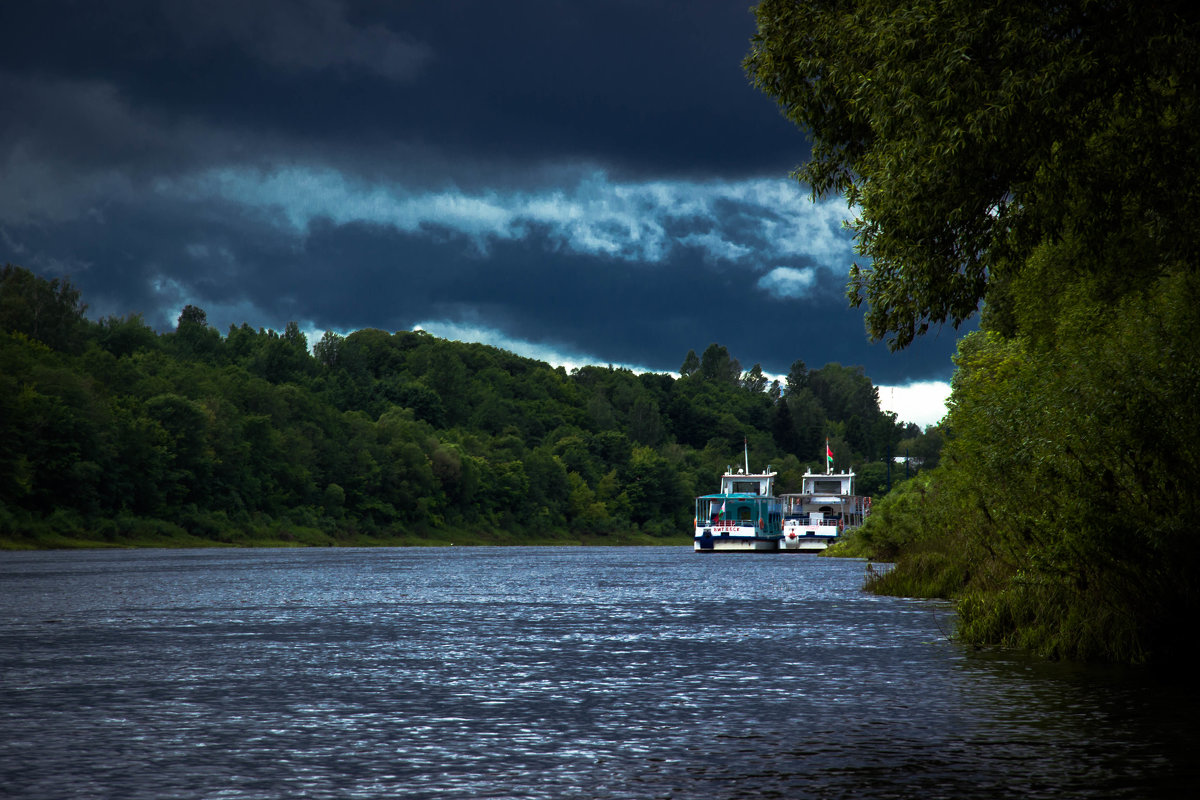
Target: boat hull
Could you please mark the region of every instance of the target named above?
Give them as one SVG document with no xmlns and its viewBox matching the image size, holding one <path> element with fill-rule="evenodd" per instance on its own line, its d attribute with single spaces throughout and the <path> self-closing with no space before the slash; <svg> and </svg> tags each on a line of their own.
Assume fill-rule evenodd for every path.
<svg viewBox="0 0 1200 800">
<path fill-rule="evenodd" d="M 784 552 L 821 552 L 837 541 L 837 536 L 819 535 L 811 531 L 795 530 L 786 530 L 780 542 L 780 550 Z"/>
<path fill-rule="evenodd" d="M 778 552 L 780 546 L 776 540 L 725 540 L 717 539 L 709 543 L 699 540 L 694 541 L 694 552 Z"/>
<path fill-rule="evenodd" d="M 705 530 L 697 533 L 694 539 L 694 552 L 777 552 L 779 548 L 779 537 L 774 537 L 747 535 L 739 535 Z"/>
</svg>

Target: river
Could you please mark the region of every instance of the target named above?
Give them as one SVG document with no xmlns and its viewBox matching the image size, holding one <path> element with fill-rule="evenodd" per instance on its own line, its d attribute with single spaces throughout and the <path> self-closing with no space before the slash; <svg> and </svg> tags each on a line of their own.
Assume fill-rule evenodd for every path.
<svg viewBox="0 0 1200 800">
<path fill-rule="evenodd" d="M 953 611 L 947 603 L 876 597 L 863 592 L 864 563 L 803 555 L 693 554 L 689 548 L 452 548 L 0 552 L 0 796 L 11 798 L 222 798 L 958 798 L 1020 795 L 1025 798 L 1147 798 L 1193 796 L 1200 758 L 1197 687 L 1140 670 L 1048 664 L 1007 652 L 971 652 L 952 642 Z"/>
</svg>

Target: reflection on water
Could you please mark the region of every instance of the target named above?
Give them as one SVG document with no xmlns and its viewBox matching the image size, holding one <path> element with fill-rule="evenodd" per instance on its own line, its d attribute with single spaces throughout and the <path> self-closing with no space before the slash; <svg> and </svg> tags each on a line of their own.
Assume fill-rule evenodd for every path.
<svg viewBox="0 0 1200 800">
<path fill-rule="evenodd" d="M 862 593 L 863 564 L 804 556 L 696 556 L 687 548 L 431 549 L 0 553 L 0 783 L 4 796 L 38 798 L 351 798 L 984 797 L 1017 793 L 1033 797 L 1175 797 L 1192 788 L 1197 734 L 1195 688 L 1137 672 L 1046 664 L 1010 655 L 966 652 L 946 640 L 953 619 L 946 604 L 875 597 Z"/>
</svg>

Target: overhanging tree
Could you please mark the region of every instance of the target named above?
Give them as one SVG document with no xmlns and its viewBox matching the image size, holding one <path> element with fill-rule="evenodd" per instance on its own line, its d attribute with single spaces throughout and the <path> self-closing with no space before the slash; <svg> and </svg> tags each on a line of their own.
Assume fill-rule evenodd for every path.
<svg viewBox="0 0 1200 800">
<path fill-rule="evenodd" d="M 795 172 L 816 194 L 843 193 L 859 214 L 853 222 L 858 251 L 869 263 L 852 267 L 848 292 L 853 305 L 867 303 L 868 332 L 899 350 L 936 323 L 961 324 L 977 310 L 982 299 L 1002 308 L 1008 299 L 1005 289 L 1039 244 L 1068 236 L 1086 245 L 1089 257 L 1072 266 L 1103 276 L 1110 296 L 1138 288 L 1178 263 L 1196 264 L 1200 193 L 1194 180 L 1200 133 L 1200 17 L 1193 3 L 1073 0 L 1065 3 L 922 0 L 900 4 L 884 0 L 763 0 L 756 9 L 759 29 L 745 64 L 756 86 L 776 98 L 786 116 L 812 133 L 812 157 Z"/>
<path fill-rule="evenodd" d="M 1165 658 L 1187 649 L 1190 620 L 1200 607 L 1192 565 L 1200 555 L 1200 500 L 1193 488 L 1200 483 L 1200 358 L 1192 341 L 1200 324 L 1197 220 L 1200 209 L 1200 15 L 1191 4 L 1072 1 L 1057 4 L 918 0 L 908 3 L 763 0 L 757 8 L 759 31 L 746 65 L 756 83 L 813 136 L 812 159 L 795 172 L 818 195 L 842 192 L 856 210 L 856 246 L 865 263 L 850 269 L 851 304 L 867 303 L 867 331 L 900 350 L 935 324 L 961 324 L 984 305 L 983 330 L 961 342 L 942 465 L 921 485 L 921 503 L 884 504 L 867 534 L 900 545 L 892 590 L 901 593 L 958 592 L 961 636 L 974 642 L 1017 645 L 1056 655 L 1130 661 Z"/>
</svg>

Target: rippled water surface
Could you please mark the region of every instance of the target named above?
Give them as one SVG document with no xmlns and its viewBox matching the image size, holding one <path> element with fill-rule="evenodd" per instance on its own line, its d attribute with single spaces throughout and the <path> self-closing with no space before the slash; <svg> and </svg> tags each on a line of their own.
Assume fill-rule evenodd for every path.
<svg viewBox="0 0 1200 800">
<path fill-rule="evenodd" d="M 454 548 L 439 549 L 267 550 L 0 553 L 0 796 L 18 798 L 607 798 L 1190 797 L 1200 774 L 1196 688 L 1137 672 L 1040 664 L 1011 655 L 968 653 L 947 639 L 953 617 L 945 603 L 874 597 L 861 592 L 864 563 L 795 555 L 695 555 L 687 548 Z"/>
</svg>

